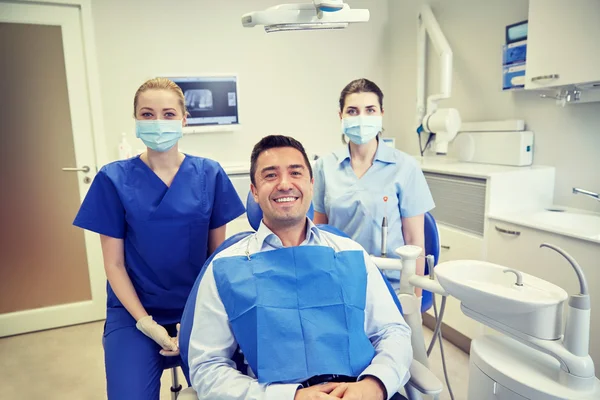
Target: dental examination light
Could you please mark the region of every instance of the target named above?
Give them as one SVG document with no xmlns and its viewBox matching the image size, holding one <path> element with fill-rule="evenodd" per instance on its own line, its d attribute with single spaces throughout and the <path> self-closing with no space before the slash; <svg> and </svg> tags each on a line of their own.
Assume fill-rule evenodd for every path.
<svg viewBox="0 0 600 400">
<path fill-rule="evenodd" d="M 450 98 L 452 86 L 453 53 L 429 5 L 424 5 L 418 16 L 417 57 L 418 62 L 417 71 L 417 132 L 421 141 L 420 135 L 423 130 L 430 134 L 430 140 L 435 134 L 435 149 L 437 154 L 446 154 L 448 150 L 448 143 L 454 139 L 459 131 L 461 124 L 461 119 L 458 110 L 451 108 L 438 108 L 437 101 Z M 440 93 L 430 95 L 427 99 L 427 106 L 425 106 L 426 61 L 427 53 L 427 36 L 428 34 L 434 46 L 436 55 L 440 58 Z M 424 149 L 420 151 L 423 155 Z"/>
<path fill-rule="evenodd" d="M 283 4 L 271 7 L 263 11 L 250 12 L 242 16 L 242 25 L 249 28 L 262 25 L 267 33 L 284 31 L 307 30 L 342 29 L 346 29 L 350 23 L 369 22 L 370 14 L 368 9 L 351 9 L 349 5 L 340 0 L 313 0 L 313 3 Z"/>
</svg>

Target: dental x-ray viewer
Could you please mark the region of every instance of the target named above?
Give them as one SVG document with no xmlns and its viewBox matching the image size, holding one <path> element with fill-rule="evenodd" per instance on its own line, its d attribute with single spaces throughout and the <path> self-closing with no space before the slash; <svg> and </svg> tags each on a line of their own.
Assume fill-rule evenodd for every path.
<svg viewBox="0 0 600 400">
<path fill-rule="evenodd" d="M 251 190 L 263 213 L 259 230 L 216 254 L 199 283 L 197 293 L 192 293 L 186 307 L 181 347 L 182 358 L 189 363 L 191 383 L 200 399 L 241 400 L 378 399 L 402 399 L 396 392 L 408 381 L 412 355 L 410 329 L 404 321 L 380 273 L 362 247 L 355 241 L 320 230 L 306 216 L 312 200 L 313 184 L 312 169 L 302 145 L 292 138 L 281 136 L 266 136 L 254 147 L 251 157 Z M 232 360 L 238 344 L 246 359 L 252 376 L 240 374 Z"/>
<path fill-rule="evenodd" d="M 186 120 L 186 111 L 183 94 L 178 86 L 168 79 L 156 78 L 145 82 L 134 95 L 134 111 L 137 137 L 147 146 L 147 151 L 135 157 L 106 165 L 98 172 L 73 224 L 100 234 L 108 283 L 107 316 L 103 337 L 108 396 L 110 400 L 123 399 L 158 400 L 160 380 L 167 356 L 179 356 L 176 325 L 180 320 L 190 291 L 207 257 L 223 242 L 227 223 L 244 213 L 245 209 L 227 175 L 216 161 L 180 153 L 177 146 Z"/>
</svg>

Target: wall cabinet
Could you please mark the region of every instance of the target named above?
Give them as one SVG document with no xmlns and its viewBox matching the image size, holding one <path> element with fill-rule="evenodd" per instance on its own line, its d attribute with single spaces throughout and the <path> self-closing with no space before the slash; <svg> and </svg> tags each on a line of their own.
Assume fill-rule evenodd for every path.
<svg viewBox="0 0 600 400">
<path fill-rule="evenodd" d="M 600 25 L 600 0 L 579 0 L 575 1 L 555 0 L 530 0 L 529 7 L 526 73 L 525 89 L 557 88 L 561 86 L 590 84 L 596 82 L 600 88 Z"/>
</svg>

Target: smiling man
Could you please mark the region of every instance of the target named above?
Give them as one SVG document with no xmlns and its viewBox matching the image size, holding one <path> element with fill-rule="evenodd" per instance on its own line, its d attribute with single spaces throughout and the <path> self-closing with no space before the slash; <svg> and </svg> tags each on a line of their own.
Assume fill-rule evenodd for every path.
<svg viewBox="0 0 600 400">
<path fill-rule="evenodd" d="M 347 399 L 378 400 L 403 398 L 396 393 L 408 380 L 412 353 L 409 328 L 398 311 L 381 275 L 362 247 L 352 240 L 320 230 L 306 216 L 312 200 L 313 186 L 312 168 L 302 145 L 293 138 L 282 136 L 267 136 L 254 147 L 251 157 L 251 190 L 264 215 L 258 231 L 217 254 L 208 266 L 196 292 L 192 291 L 186 310 L 191 309 L 191 329 L 183 335 L 180 352 L 189 365 L 191 382 L 200 399 L 239 400 L 276 400 Z M 245 374 L 239 372 L 233 359 L 238 347 L 245 358 Z"/>
</svg>

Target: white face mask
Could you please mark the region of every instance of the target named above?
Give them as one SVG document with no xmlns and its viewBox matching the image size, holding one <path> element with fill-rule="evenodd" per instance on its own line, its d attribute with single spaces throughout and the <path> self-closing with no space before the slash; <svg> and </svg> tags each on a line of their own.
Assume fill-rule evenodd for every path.
<svg viewBox="0 0 600 400">
<path fill-rule="evenodd" d="M 352 116 L 343 118 L 341 128 L 343 134 L 347 136 L 354 144 L 365 144 L 377 136 L 382 130 L 382 116 Z"/>
</svg>

